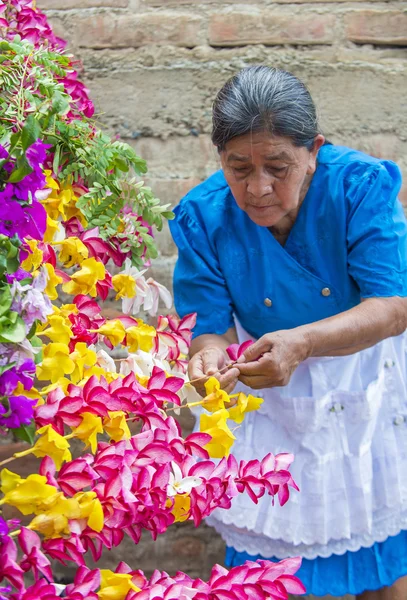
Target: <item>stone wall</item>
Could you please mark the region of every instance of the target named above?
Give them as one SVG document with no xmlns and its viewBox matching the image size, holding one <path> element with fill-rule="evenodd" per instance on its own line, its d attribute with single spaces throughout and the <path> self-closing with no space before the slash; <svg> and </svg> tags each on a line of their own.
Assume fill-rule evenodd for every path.
<svg viewBox="0 0 407 600">
<path fill-rule="evenodd" d="M 284 68 L 302 78 L 309 87 L 317 104 L 324 132 L 331 141 L 352 146 L 378 156 L 395 160 L 407 174 L 407 3 L 399 1 L 363 0 L 344 1 L 302 0 L 162 0 L 38 0 L 38 6 L 46 11 L 57 32 L 69 42 L 69 46 L 84 65 L 84 76 L 106 129 L 132 144 L 148 162 L 150 184 L 161 199 L 174 205 L 187 191 L 217 168 L 217 156 L 210 143 L 211 104 L 217 90 L 230 75 L 246 65 L 262 63 Z M 121 550 L 121 557 L 149 572 L 156 566 L 173 571 L 180 567 L 194 575 L 206 575 L 213 562 L 222 560 L 222 544 L 208 527 L 195 532 L 191 527 L 182 526 L 171 531 L 154 545 L 146 542 L 137 547 L 127 546 Z M 160 257 L 154 268 L 156 278 L 169 284 L 175 257 L 174 247 L 167 229 L 159 236 Z M 407 189 L 405 185 L 401 198 L 407 205 Z"/>
</svg>

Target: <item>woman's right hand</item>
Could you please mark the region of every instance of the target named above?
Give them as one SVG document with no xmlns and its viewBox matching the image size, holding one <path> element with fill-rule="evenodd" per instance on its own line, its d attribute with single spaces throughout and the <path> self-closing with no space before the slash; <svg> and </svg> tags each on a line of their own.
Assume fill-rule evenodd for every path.
<svg viewBox="0 0 407 600">
<path fill-rule="evenodd" d="M 189 362 L 188 369 L 189 379 L 200 395 L 204 397 L 206 394 L 204 385 L 208 378 L 212 376 L 219 380 L 221 388 L 225 390 L 227 393 L 231 393 L 237 383 L 240 372 L 236 367 L 225 368 L 232 362 L 226 352 L 226 351 L 216 346 L 206 346 L 194 354 Z"/>
</svg>

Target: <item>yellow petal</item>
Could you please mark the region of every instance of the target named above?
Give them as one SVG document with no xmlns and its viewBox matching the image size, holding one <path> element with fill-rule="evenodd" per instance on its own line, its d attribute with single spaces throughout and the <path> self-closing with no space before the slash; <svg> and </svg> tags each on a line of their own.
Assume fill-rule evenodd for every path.
<svg viewBox="0 0 407 600">
<path fill-rule="evenodd" d="M 99 433 L 103 433 L 103 429 L 101 417 L 98 416 L 91 413 L 85 413 L 81 414 L 82 420 L 81 424 L 77 427 L 72 430 L 73 435 L 85 443 L 86 447 L 90 445 L 92 452 L 95 453 L 97 448 L 97 436 Z"/>
</svg>

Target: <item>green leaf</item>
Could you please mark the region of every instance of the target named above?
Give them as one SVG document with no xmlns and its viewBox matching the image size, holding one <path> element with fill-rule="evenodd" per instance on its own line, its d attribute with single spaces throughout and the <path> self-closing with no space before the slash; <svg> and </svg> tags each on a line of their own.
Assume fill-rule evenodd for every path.
<svg viewBox="0 0 407 600">
<path fill-rule="evenodd" d="M 17 162 L 18 168 L 13 170 L 8 180 L 8 182 L 12 183 L 16 183 L 20 181 L 34 170 L 29 164 L 25 157 Z"/>
<path fill-rule="evenodd" d="M 8 370 L 9 370 L 17 363 L 13 362 L 11 362 L 5 365 L 0 366 L 0 376 L 5 372 Z"/>
<path fill-rule="evenodd" d="M 21 141 L 23 150 L 26 151 L 28 147 L 32 145 L 41 135 L 41 128 L 38 122 L 33 115 L 29 115 L 26 119 L 25 124 L 22 130 L 21 137 Z"/>
<path fill-rule="evenodd" d="M 12 302 L 12 298 L 10 288 L 10 286 L 6 285 L 6 286 L 0 293 L 0 316 L 2 316 L 10 309 Z"/>
<path fill-rule="evenodd" d="M 32 446 L 34 444 L 36 429 L 34 422 L 29 425 L 23 425 L 19 428 L 13 429 L 13 433 L 17 438 L 27 442 Z"/>
<path fill-rule="evenodd" d="M 52 109 L 51 114 L 64 115 L 69 112 L 70 106 L 68 98 L 65 94 L 61 94 L 60 92 L 56 91 L 53 96 L 52 103 Z"/>
<path fill-rule="evenodd" d="M 25 339 L 26 335 L 26 329 L 25 324 L 23 320 L 17 313 L 13 312 L 9 312 L 8 314 L 0 317 L 0 342 L 5 343 L 20 343 Z"/>
</svg>

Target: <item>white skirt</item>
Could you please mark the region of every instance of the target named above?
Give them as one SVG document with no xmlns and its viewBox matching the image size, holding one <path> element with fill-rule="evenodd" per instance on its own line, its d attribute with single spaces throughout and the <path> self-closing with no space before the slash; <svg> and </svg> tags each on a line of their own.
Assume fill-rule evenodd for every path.
<svg viewBox="0 0 407 600">
<path fill-rule="evenodd" d="M 309 559 L 354 551 L 381 541 L 407 528 L 407 334 L 387 339 L 373 347 L 350 356 L 307 359 L 296 369 L 288 386 L 251 392 L 265 400 L 259 411 L 249 414 L 235 434 L 237 439 L 231 451 L 238 460 L 260 459 L 268 453 L 290 452 L 296 455 L 291 471 L 301 491 L 292 490 L 286 506 L 273 505 L 269 496 L 262 497 L 256 506 L 246 494 L 236 497 L 229 511 L 218 509 L 207 520 L 222 536 L 228 545 L 252 555 L 281 558 L 299 555 Z M 242 342 L 250 337 L 239 328 L 239 338 Z M 239 388 L 247 392 L 248 388 L 240 384 Z"/>
</svg>

